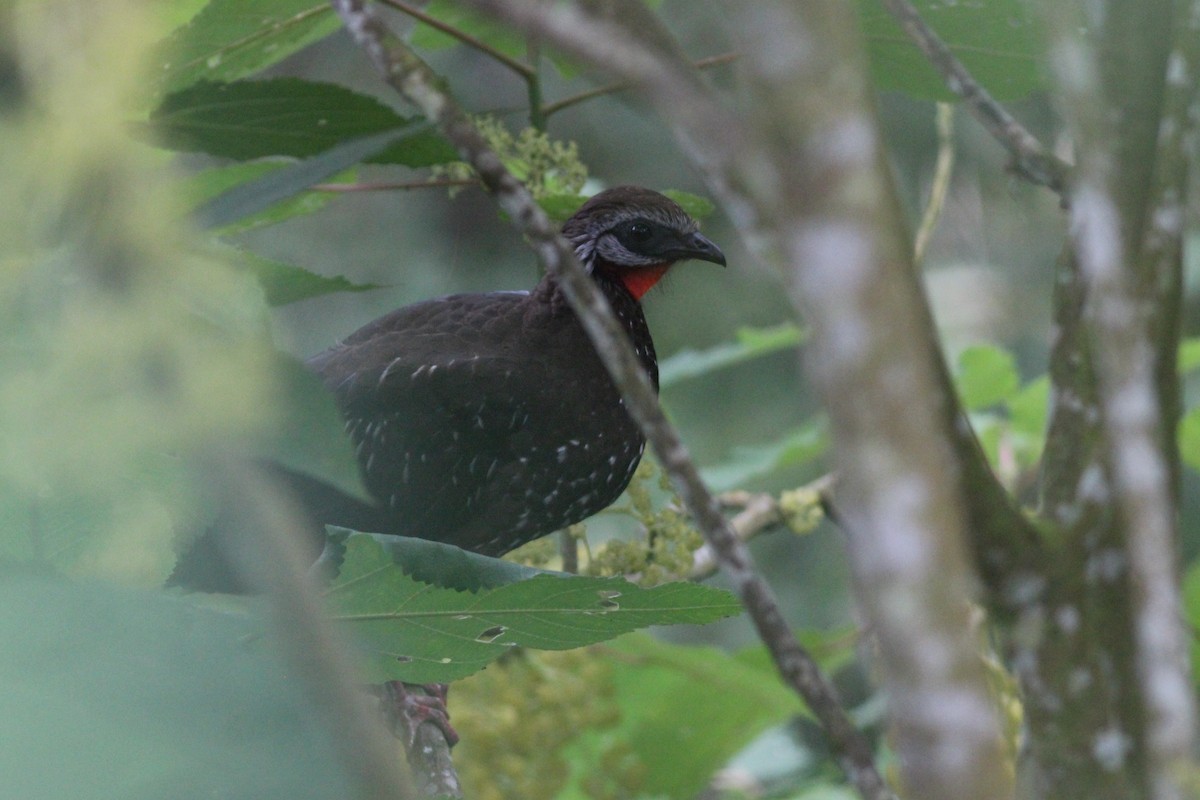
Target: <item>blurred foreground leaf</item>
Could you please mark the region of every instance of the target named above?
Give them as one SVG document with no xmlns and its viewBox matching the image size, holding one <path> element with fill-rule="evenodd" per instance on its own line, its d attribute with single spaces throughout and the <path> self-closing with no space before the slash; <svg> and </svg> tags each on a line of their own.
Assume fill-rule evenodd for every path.
<svg viewBox="0 0 1200 800">
<path fill-rule="evenodd" d="M 351 796 L 352 790 L 313 709 L 289 674 L 261 618 L 204 608 L 161 592 L 120 589 L 98 584 L 81 584 L 10 571 L 0 575 L 0 761 L 5 796 L 25 800 L 60 800 L 64 798 L 120 798 L 124 800 L 157 800 L 161 798 L 246 797 L 330 798 Z"/>
</svg>

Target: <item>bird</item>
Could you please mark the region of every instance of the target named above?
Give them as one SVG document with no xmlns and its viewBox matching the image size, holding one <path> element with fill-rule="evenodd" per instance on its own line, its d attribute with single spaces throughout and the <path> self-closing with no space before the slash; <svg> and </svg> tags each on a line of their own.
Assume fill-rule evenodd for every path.
<svg viewBox="0 0 1200 800">
<path fill-rule="evenodd" d="M 313 522 L 367 532 L 435 540 L 488 556 L 501 556 L 524 544 L 585 519 L 613 503 L 629 483 L 645 449 L 645 440 L 554 275 L 548 273 L 531 290 L 449 295 L 399 308 L 365 325 L 305 363 L 333 396 L 353 448 L 370 502 L 355 498 L 313 477 L 278 466 L 273 467 Z M 698 222 L 664 194 L 638 186 L 617 186 L 593 195 L 563 224 L 562 233 L 628 333 L 640 363 L 657 392 L 657 355 L 640 301 L 674 264 L 690 259 L 726 265 L 722 250 L 699 231 Z M 228 591 L 232 573 L 213 544 L 203 536 L 179 561 L 170 583 L 208 591 Z"/>
</svg>

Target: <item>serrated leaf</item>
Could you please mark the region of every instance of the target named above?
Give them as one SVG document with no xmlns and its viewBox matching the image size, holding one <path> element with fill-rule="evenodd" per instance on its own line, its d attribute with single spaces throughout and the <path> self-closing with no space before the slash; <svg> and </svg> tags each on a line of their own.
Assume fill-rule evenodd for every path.
<svg viewBox="0 0 1200 800">
<path fill-rule="evenodd" d="M 423 584 L 404 574 L 375 538 L 357 533 L 348 539 L 344 568 L 327 593 L 336 618 L 352 626 L 374 655 L 377 678 L 420 683 L 453 680 L 476 672 L 514 646 L 559 650 L 593 644 L 648 625 L 708 622 L 740 612 L 739 602 L 727 592 L 691 583 L 671 583 L 645 590 L 619 578 L 542 575 L 473 593 Z"/>
<path fill-rule="evenodd" d="M 7 571 L 0 578 L 0 740 L 5 796 L 27 800 L 59 798 L 121 798 L 125 800 L 155 800 L 159 798 L 286 797 L 298 800 L 353 796 L 355 789 L 329 744 L 329 735 L 260 616 L 202 607 L 192 600 L 157 591 L 138 591 Z"/>
<path fill-rule="evenodd" d="M 246 160 L 269 156 L 309 157 L 354 138 L 404 126 L 410 122 L 376 99 L 333 84 L 311 82 L 293 78 L 274 79 L 223 83 L 203 81 L 167 96 L 151 114 L 149 122 L 157 143 L 170 149 L 203 152 L 219 157 Z"/>
<path fill-rule="evenodd" d="M 735 342 L 722 344 L 704 351 L 685 349 L 666 359 L 660 365 L 660 386 L 665 387 L 687 379 L 708 373 L 783 350 L 799 346 L 806 338 L 807 332 L 792 323 L 785 323 L 768 328 L 738 328 Z"/>
<path fill-rule="evenodd" d="M 189 22 L 172 33 L 161 45 L 160 89 L 164 93 L 177 91 L 201 80 L 230 81 L 255 73 L 337 30 L 341 23 L 329 4 L 315 0 L 213 0 Z"/>
<path fill-rule="evenodd" d="M 694 218 L 703 219 L 711 215 L 715 210 L 715 206 L 711 200 L 702 196 L 678 190 L 667 189 L 660 192 L 678 204 L 687 213 Z"/>
<path fill-rule="evenodd" d="M 958 359 L 956 381 L 965 407 L 971 411 L 983 409 L 1009 399 L 1020 389 L 1020 380 L 1012 354 L 1001 348 L 990 345 L 976 345 L 964 349 Z"/>
<path fill-rule="evenodd" d="M 716 491 L 725 491 L 742 487 L 750 480 L 765 476 L 778 469 L 805 463 L 816 459 L 827 450 L 829 442 L 826 420 L 819 416 L 798 428 L 785 434 L 777 441 L 767 445 L 736 447 L 727 462 L 704 468 L 702 474 L 708 484 Z"/>
<path fill-rule="evenodd" d="M 914 4 L 923 19 L 939 36 L 979 82 L 999 101 L 1024 98 L 1042 85 L 1041 46 L 1026 3 L 1021 0 L 990 0 L 978 3 L 914 0 Z M 948 101 L 958 99 L 946 87 L 945 80 L 938 74 L 878 0 L 859 0 L 860 19 L 867 43 L 874 83 L 878 88 L 899 90 L 920 98 Z"/>
<path fill-rule="evenodd" d="M 297 266 L 264 258 L 248 251 L 241 251 L 239 261 L 242 266 L 253 273 L 263 289 L 268 305 L 280 306 L 329 294 L 345 292 L 361 292 L 382 288 L 376 284 L 357 284 L 342 276 L 324 276 Z"/>
</svg>

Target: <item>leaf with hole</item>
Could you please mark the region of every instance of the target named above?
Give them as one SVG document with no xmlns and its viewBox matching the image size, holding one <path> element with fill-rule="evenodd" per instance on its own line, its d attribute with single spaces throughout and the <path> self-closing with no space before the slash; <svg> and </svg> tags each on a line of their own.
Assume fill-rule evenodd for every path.
<svg viewBox="0 0 1200 800">
<path fill-rule="evenodd" d="M 374 537 L 356 533 L 348 538 L 344 565 L 327 594 L 335 618 L 351 626 L 372 656 L 373 678 L 420 683 L 453 680 L 474 673 L 515 646 L 554 650 L 570 649 L 602 641 L 649 625 L 701 624 L 739 613 L 742 607 L 729 592 L 691 583 L 670 583 L 647 589 L 618 578 L 595 578 L 543 573 L 491 588 L 470 592 L 424 584 L 409 577 Z"/>
</svg>

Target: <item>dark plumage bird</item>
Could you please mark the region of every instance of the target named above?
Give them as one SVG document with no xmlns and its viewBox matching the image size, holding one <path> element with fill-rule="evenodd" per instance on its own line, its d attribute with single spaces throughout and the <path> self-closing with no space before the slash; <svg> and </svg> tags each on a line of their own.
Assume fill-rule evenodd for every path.
<svg viewBox="0 0 1200 800">
<path fill-rule="evenodd" d="M 480 554 L 497 555 L 584 519 L 611 504 L 626 487 L 644 451 L 644 439 L 554 278 L 547 276 L 530 291 L 454 295 L 411 305 L 384 315 L 307 362 L 336 398 L 374 504 L 363 503 L 305 475 L 283 472 L 313 520 L 365 531 L 417 537 L 449 543 Z M 692 258 L 725 265 L 724 255 L 673 200 L 648 189 L 627 186 L 610 189 L 591 198 L 563 227 L 563 233 L 623 323 L 650 378 L 657 388 L 658 373 L 655 350 L 639 300 L 674 263 Z M 197 558 L 183 558 L 173 582 L 209 589 L 213 583 L 195 570 Z M 211 550 L 202 539 L 195 551 Z"/>
</svg>

